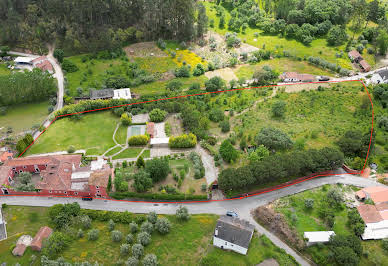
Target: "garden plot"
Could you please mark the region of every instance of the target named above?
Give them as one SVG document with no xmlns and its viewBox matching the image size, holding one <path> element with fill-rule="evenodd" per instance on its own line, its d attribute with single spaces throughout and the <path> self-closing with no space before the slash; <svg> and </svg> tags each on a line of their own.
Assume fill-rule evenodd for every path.
<svg viewBox="0 0 388 266">
<path fill-rule="evenodd" d="M 146 57 L 150 56 L 161 57 L 167 57 L 167 54 L 160 49 L 159 49 L 155 43 L 156 42 L 142 42 L 140 43 L 136 43 L 131 45 L 124 48 L 124 50 L 129 57 Z"/>
</svg>

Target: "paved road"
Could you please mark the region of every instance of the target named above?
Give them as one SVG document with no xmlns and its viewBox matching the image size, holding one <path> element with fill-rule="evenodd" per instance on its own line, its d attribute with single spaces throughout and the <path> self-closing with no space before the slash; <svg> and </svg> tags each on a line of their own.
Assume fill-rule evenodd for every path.
<svg viewBox="0 0 388 266">
<path fill-rule="evenodd" d="M 146 213 L 154 211 L 160 214 L 174 214 L 180 205 L 186 206 L 191 214 L 210 213 L 222 215 L 228 210 L 232 210 L 238 213 L 240 217 L 248 220 L 255 225 L 258 232 L 265 235 L 278 246 L 294 257 L 301 265 L 308 265 L 310 264 L 276 236 L 255 222 L 250 214 L 251 210 L 285 196 L 291 195 L 302 191 L 321 186 L 325 184 L 332 184 L 339 183 L 353 185 L 362 187 L 373 186 L 385 186 L 381 184 L 369 179 L 348 175 L 339 175 L 337 176 L 323 177 L 314 179 L 295 185 L 275 191 L 243 199 L 205 202 L 191 203 L 159 203 L 111 200 L 105 200 L 81 201 L 80 199 L 68 198 L 27 197 L 23 196 L 10 196 L 0 197 L 0 203 L 6 203 L 10 205 L 43 206 L 49 207 L 55 204 L 69 202 L 78 202 L 82 208 L 99 210 L 128 211 L 136 213 Z"/>
<path fill-rule="evenodd" d="M 55 71 L 55 74 L 53 75 L 57 80 L 58 84 L 57 103 L 55 110 L 59 110 L 59 109 L 63 108 L 64 85 L 64 76 L 60 65 L 54 57 L 53 54 L 53 48 L 50 48 L 47 58 L 52 65 Z"/>
</svg>

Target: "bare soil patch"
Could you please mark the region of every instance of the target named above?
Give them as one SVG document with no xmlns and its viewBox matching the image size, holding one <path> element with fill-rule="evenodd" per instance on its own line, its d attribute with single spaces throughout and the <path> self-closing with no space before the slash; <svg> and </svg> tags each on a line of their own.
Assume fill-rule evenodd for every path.
<svg viewBox="0 0 388 266">
<path fill-rule="evenodd" d="M 232 80 L 238 80 L 237 76 L 235 74 L 231 68 L 227 67 L 227 68 L 220 69 L 212 71 L 206 72 L 205 75 L 209 79 L 213 77 L 218 76 L 225 80 L 225 81 L 229 82 Z"/>
<path fill-rule="evenodd" d="M 310 83 L 306 84 L 296 84 L 279 87 L 280 88 L 284 89 L 285 92 L 290 93 L 300 92 L 304 90 L 304 91 L 315 90 L 319 88 L 317 87 L 322 87 L 326 88 L 330 87 L 331 84 L 329 83 Z"/>
<path fill-rule="evenodd" d="M 153 42 L 143 42 L 141 43 L 136 43 L 131 45 L 124 48 L 124 50 L 129 57 L 146 57 L 151 56 L 152 53 L 154 55 L 152 56 L 161 57 L 167 57 L 167 54 L 157 47 L 157 45 Z"/>
<path fill-rule="evenodd" d="M 285 241 L 298 248 L 298 249 L 302 249 L 305 245 L 303 241 L 298 236 L 297 232 L 288 226 L 285 217 L 281 214 L 276 212 L 268 205 L 259 207 L 253 211 L 253 215 L 256 220 L 272 232 L 276 234 L 280 239 L 284 239 Z"/>
<path fill-rule="evenodd" d="M 179 118 L 177 114 L 172 114 L 174 115 L 169 115 L 167 119 L 166 118 L 166 123 L 168 123 L 170 125 L 171 129 L 171 136 L 178 136 L 184 133 L 182 126 L 182 122 L 180 118 Z"/>
</svg>

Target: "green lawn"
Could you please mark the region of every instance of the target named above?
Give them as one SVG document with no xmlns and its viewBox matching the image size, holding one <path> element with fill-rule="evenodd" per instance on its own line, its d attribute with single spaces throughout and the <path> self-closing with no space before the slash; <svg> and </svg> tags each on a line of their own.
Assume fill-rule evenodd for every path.
<svg viewBox="0 0 388 266">
<path fill-rule="evenodd" d="M 214 266 L 219 265 L 233 265 L 237 266 L 244 265 L 256 265 L 260 261 L 267 259 L 274 258 L 281 265 L 298 265 L 285 251 L 277 247 L 264 235 L 258 236 L 255 234 L 252 239 L 249 248 L 247 255 L 242 255 L 232 252 L 226 252 L 218 248 L 214 247 L 209 247 L 206 257 L 202 259 L 202 263 L 206 262 L 210 265 Z"/>
<path fill-rule="evenodd" d="M 145 247 L 144 254 L 154 253 L 157 257 L 159 265 L 199 265 L 202 259 L 203 264 L 207 261 L 215 262 L 209 265 L 255 265 L 268 258 L 275 258 L 282 265 L 295 265 L 294 261 L 283 251 L 274 246 L 270 240 L 262 236 L 253 238 L 247 256 L 214 248 L 211 243 L 214 229 L 218 216 L 207 214 L 193 215 L 188 222 L 181 222 L 171 215 L 165 216 L 172 224 L 171 232 L 166 235 L 161 235 L 157 232 L 152 233 L 152 239 L 151 244 Z M 28 247 L 25 254 L 21 257 L 15 257 L 11 254 L 10 249 L 20 235 L 27 234 L 34 236 L 41 226 L 48 225 L 47 208 L 35 207 L 9 206 L 3 210 L 7 223 L 9 239 L 0 242 L 0 261 L 12 265 L 18 262 L 22 265 L 29 265 L 29 258 L 33 253 L 38 257 L 34 265 L 40 265 L 40 252 L 32 252 Z M 99 239 L 95 241 L 88 241 L 85 235 L 82 239 L 72 240 L 71 245 L 60 254 L 66 261 L 74 263 L 83 261 L 96 262 L 105 265 L 112 265 L 120 259 L 125 261 L 130 255 L 120 256 L 120 246 L 124 241 L 117 243 L 112 242 L 107 226 L 107 222 L 93 221 L 91 226 L 100 230 Z M 129 225 L 116 223 L 115 229 L 121 231 L 125 237 L 129 232 Z M 32 212 L 39 213 L 35 221 L 29 218 Z"/>
<path fill-rule="evenodd" d="M 3 213 L 4 217 L 7 222 L 7 232 L 8 238 L 0 242 L 0 262 L 6 262 L 11 265 L 15 265 L 18 261 L 21 265 L 29 265 L 29 259 L 32 254 L 39 256 L 39 252 L 33 251 L 28 247 L 23 257 L 20 258 L 13 256 L 10 249 L 20 236 L 26 234 L 31 235 L 33 238 L 38 231 L 40 227 L 48 224 L 47 208 L 43 207 L 35 207 L 13 206 L 7 206 L 7 208 L 3 209 Z M 40 263 L 34 263 L 34 265 L 40 265 Z M 33 217 L 31 216 L 36 215 Z"/>
<path fill-rule="evenodd" d="M 0 75 L 7 75 L 11 73 L 11 72 L 7 67 L 5 64 L 0 64 Z"/>
<path fill-rule="evenodd" d="M 284 58 L 276 58 L 274 59 L 265 61 L 261 61 L 260 63 L 253 65 L 245 65 L 238 68 L 235 73 L 238 78 L 242 78 L 251 79 L 255 71 L 260 69 L 264 66 L 267 65 L 278 72 L 280 74 L 291 70 L 296 72 L 303 73 L 307 73 L 317 75 L 333 76 L 336 74 L 317 67 L 313 66 L 309 64 L 305 61 L 298 61 L 290 59 Z"/>
<path fill-rule="evenodd" d="M 133 158 L 137 157 L 142 150 L 142 148 L 128 148 L 126 149 L 117 155 L 112 158 L 113 160 L 117 159 Z"/>
<path fill-rule="evenodd" d="M 16 133 L 28 130 L 30 130 L 32 126 L 36 125 L 40 125 L 48 115 L 48 109 L 49 103 L 46 101 L 39 103 L 22 104 L 15 106 L 8 107 L 7 112 L 5 116 L 0 116 L 0 137 L 4 133 L 8 127 L 12 127 L 14 132 Z"/>
<path fill-rule="evenodd" d="M 326 39 L 321 39 L 321 38 L 313 40 L 310 46 L 305 46 L 300 42 L 293 39 L 288 39 L 273 35 L 269 35 L 263 34 L 262 30 L 256 29 L 248 28 L 245 34 L 241 33 L 238 33 L 238 37 L 243 41 L 251 45 L 261 48 L 265 45 L 265 49 L 270 50 L 287 51 L 292 54 L 301 58 L 312 56 L 318 56 L 332 63 L 335 63 L 344 68 L 353 69 L 350 61 L 345 53 L 342 58 L 336 58 L 335 54 L 345 49 L 345 45 L 337 47 L 331 47 L 327 46 Z M 221 29 L 218 27 L 219 23 L 219 17 L 217 17 L 214 9 L 215 3 L 205 2 L 204 1 L 209 19 L 214 19 L 215 28 L 208 28 L 222 35 L 228 32 L 227 25 L 231 16 L 229 12 L 225 11 L 225 29 Z M 365 58 L 372 67 L 374 65 L 374 61 L 370 59 L 367 55 Z M 259 33 L 258 37 L 253 36 L 255 32 Z"/>
<path fill-rule="evenodd" d="M 119 146 L 117 147 L 116 147 L 108 152 L 108 153 L 105 154 L 105 156 L 111 156 L 118 152 L 123 148 Z"/>
<path fill-rule="evenodd" d="M 88 154 L 96 155 L 100 155 L 111 147 L 115 145 L 112 138 L 116 126 L 119 119 L 110 112 L 106 111 L 104 112 L 97 112 L 83 115 L 79 121 L 66 118 L 61 119 L 55 122 L 47 129 L 45 133 L 41 135 L 37 141 L 27 152 L 28 155 L 32 154 L 45 153 L 59 151 L 66 151 L 69 146 L 72 145 L 77 149 L 92 149 L 93 153 L 88 151 Z"/>
<path fill-rule="evenodd" d="M 116 132 L 115 136 L 115 140 L 120 144 L 124 144 L 126 143 L 127 135 L 127 131 L 128 127 L 127 126 L 123 126 L 121 124 Z"/>
<path fill-rule="evenodd" d="M 151 150 L 147 149 L 146 150 L 145 149 L 141 155 L 143 158 L 150 158 L 150 151 Z"/>
<path fill-rule="evenodd" d="M 366 132 L 371 124 L 371 117 L 370 110 L 364 111 L 364 114 L 360 114 L 361 97 L 364 93 L 360 91 L 361 87 L 359 83 L 348 83 L 342 84 L 330 85 L 322 91 L 313 90 L 296 93 L 279 93 L 276 97 L 257 105 L 255 109 L 248 111 L 233 122 L 235 133 L 243 132 L 246 136 L 251 136 L 252 142 L 254 137 L 261 128 L 266 127 L 272 127 L 280 129 L 290 135 L 292 139 L 305 142 L 306 146 L 312 148 L 319 148 L 334 144 L 334 142 L 348 130 L 353 129 L 358 129 Z M 286 110 L 284 118 L 273 118 L 271 110 L 273 103 L 280 100 L 286 102 Z M 302 88 L 308 88 L 308 85 Z"/>
</svg>

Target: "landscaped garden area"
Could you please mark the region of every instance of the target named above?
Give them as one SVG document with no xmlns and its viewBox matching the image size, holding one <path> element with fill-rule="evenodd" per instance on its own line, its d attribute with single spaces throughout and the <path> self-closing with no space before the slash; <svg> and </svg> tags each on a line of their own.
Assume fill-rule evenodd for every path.
<svg viewBox="0 0 388 266">
<path fill-rule="evenodd" d="M 348 207 L 355 204 L 354 192 L 358 190 L 357 187 L 337 185 L 325 185 L 325 186 L 286 197 L 280 199 L 267 206 L 257 209 L 256 214 L 257 220 L 267 227 L 268 227 L 290 244 L 301 251 L 319 265 L 344 265 L 340 262 L 348 261 L 348 265 L 384 265 L 388 263 L 388 253 L 384 249 L 382 240 L 375 240 L 361 241 L 359 235 L 363 232 L 364 224 L 356 209 Z M 334 231 L 337 236 L 336 242 L 332 241 L 326 244 L 320 244 L 307 247 L 304 244 L 303 234 L 307 231 Z M 341 252 L 341 239 L 347 239 L 353 243 L 348 245 L 349 250 Z M 280 213 L 281 217 L 274 222 L 275 213 Z M 272 220 L 274 224 L 268 225 Z"/>
<path fill-rule="evenodd" d="M 2 211 L 7 222 L 8 239 L 0 242 L 0 262 L 6 262 L 10 264 L 20 263 L 22 265 L 41 265 L 40 261 L 43 254 L 51 260 L 61 257 L 66 261 L 71 263 L 88 261 L 92 263 L 96 262 L 101 265 L 123 265 L 127 261 L 136 258 L 142 261 L 151 254 L 155 254 L 158 265 L 174 265 L 178 264 L 191 265 L 222 265 L 227 261 L 231 265 L 250 265 L 259 263 L 266 259 L 274 258 L 282 265 L 296 265 L 292 258 L 274 245 L 265 237 L 255 235 L 251 242 L 248 254 L 244 256 L 233 252 L 224 251 L 214 248 L 211 243 L 214 230 L 218 216 L 209 214 L 193 215 L 187 215 L 185 210 L 181 210 L 175 215 L 138 214 L 88 210 L 81 209 L 73 204 L 67 206 L 68 213 L 64 217 L 67 227 L 61 220 L 56 220 L 54 215 L 67 212 L 60 204 L 50 208 L 37 207 L 5 206 Z M 16 257 L 12 255 L 11 251 L 18 238 L 22 235 L 27 234 L 34 236 L 40 227 L 47 225 L 54 228 L 54 233 L 41 252 L 33 251 L 28 247 L 23 257 Z"/>
<path fill-rule="evenodd" d="M 145 150 L 139 157 L 136 162 L 130 162 L 124 161 L 121 163 L 115 163 L 115 176 L 113 192 L 111 196 L 118 199 L 127 198 L 175 199 L 207 199 L 207 185 L 204 177 L 205 171 L 202 161 L 199 155 L 192 151 L 188 156 L 183 153 L 159 158 L 154 158 L 150 160 L 144 160 L 148 155 Z"/>
</svg>

